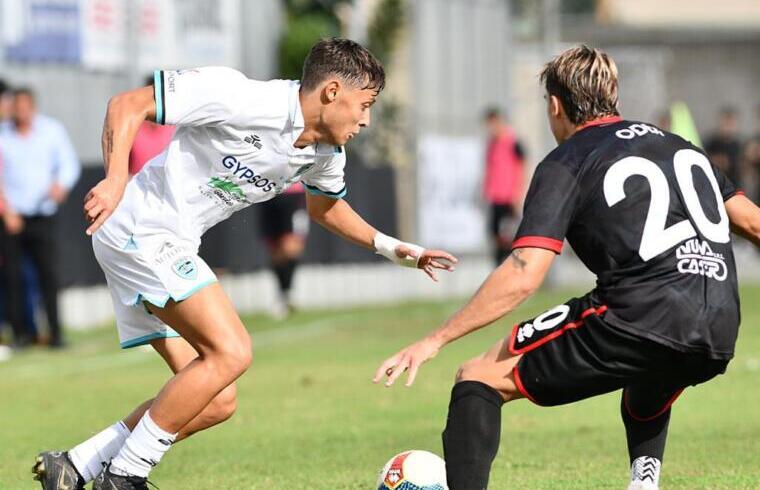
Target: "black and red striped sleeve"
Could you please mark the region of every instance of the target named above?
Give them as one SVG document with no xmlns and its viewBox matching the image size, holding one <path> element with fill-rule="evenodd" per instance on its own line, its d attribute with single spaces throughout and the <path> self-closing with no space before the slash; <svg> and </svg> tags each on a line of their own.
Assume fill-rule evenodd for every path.
<svg viewBox="0 0 760 490">
<path fill-rule="evenodd" d="M 533 176 L 525 202 L 522 221 L 514 240 L 512 248 L 536 247 L 551 250 L 558 254 L 561 252 L 566 233 L 575 214 L 580 195 L 575 174 L 565 165 L 559 161 L 545 160 L 539 164 Z"/>
</svg>

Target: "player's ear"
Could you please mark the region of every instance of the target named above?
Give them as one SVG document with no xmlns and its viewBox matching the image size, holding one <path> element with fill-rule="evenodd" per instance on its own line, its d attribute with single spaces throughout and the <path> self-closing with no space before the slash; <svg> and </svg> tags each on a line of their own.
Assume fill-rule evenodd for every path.
<svg viewBox="0 0 760 490">
<path fill-rule="evenodd" d="M 324 86 L 322 91 L 322 95 L 324 102 L 329 103 L 334 102 L 338 96 L 341 89 L 340 81 L 333 79 L 327 82 Z"/>
<path fill-rule="evenodd" d="M 564 109 L 558 97 L 553 95 L 549 95 L 549 109 L 551 116 L 560 119 L 564 114 Z"/>
</svg>

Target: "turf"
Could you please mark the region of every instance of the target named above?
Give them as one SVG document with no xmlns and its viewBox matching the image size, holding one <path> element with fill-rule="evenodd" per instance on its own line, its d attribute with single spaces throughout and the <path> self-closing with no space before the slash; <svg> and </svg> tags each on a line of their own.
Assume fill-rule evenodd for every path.
<svg viewBox="0 0 760 490">
<path fill-rule="evenodd" d="M 514 319 L 530 317 L 580 291 L 542 292 L 519 309 L 517 315 L 449 346 L 422 369 L 415 387 L 386 389 L 369 382 L 380 361 L 441 322 L 462 301 L 301 313 L 286 322 L 274 322 L 260 316 L 245 318 L 254 337 L 254 366 L 239 382 L 239 411 L 229 422 L 175 446 L 151 477 L 161 489 L 371 489 L 382 463 L 401 450 L 419 448 L 441 453 L 440 432 L 444 424 L 449 391 L 458 364 L 482 351 L 503 335 Z M 142 350 L 119 351 L 113 327 L 71 335 L 72 348 L 57 354 L 35 349 L 0 365 L 0 490 L 36 488 L 29 470 L 38 450 L 69 447 L 122 417 L 130 408 L 156 392 L 169 375 L 156 354 Z M 760 326 L 760 287 L 743 288 L 743 325 L 736 356 L 727 374 L 707 384 L 687 390 L 675 407 L 661 485 L 663 489 L 760 489 Z M 493 470 L 490 489 L 567 489 L 626 488 L 628 467 L 623 431 L 618 412 L 618 394 L 612 394 L 565 407 L 545 409 L 521 400 L 504 408 L 502 445 Z"/>
</svg>

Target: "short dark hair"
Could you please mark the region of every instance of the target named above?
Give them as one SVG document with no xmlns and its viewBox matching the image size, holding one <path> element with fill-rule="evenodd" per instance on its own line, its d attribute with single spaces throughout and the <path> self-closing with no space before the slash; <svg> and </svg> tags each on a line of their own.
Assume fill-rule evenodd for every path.
<svg viewBox="0 0 760 490">
<path fill-rule="evenodd" d="M 36 102 L 36 98 L 34 90 L 32 88 L 25 86 L 15 88 L 12 92 L 14 97 L 25 96 L 29 97 L 33 101 L 31 102 Z"/>
<path fill-rule="evenodd" d="M 502 112 L 499 108 L 495 106 L 491 106 L 486 108 L 483 114 L 484 114 L 484 118 L 485 120 L 489 120 L 502 117 Z"/>
<path fill-rule="evenodd" d="M 322 82 L 331 75 L 340 77 L 348 83 L 363 89 L 373 89 L 379 93 L 385 86 L 385 74 L 382 64 L 365 48 L 352 40 L 337 38 L 329 38 L 318 41 L 311 49 L 304 63 L 301 81 L 301 88 L 307 92 L 313 90 Z"/>
<path fill-rule="evenodd" d="M 0 79 L 0 96 L 4 95 L 4 94 L 10 90 L 10 88 L 8 84 L 2 79 Z"/>
<path fill-rule="evenodd" d="M 618 72 L 614 60 L 604 52 L 584 45 L 567 50 L 546 64 L 539 77 L 549 95 L 555 96 L 560 100 L 570 122 L 577 125 L 605 116 L 618 115 Z"/>
</svg>

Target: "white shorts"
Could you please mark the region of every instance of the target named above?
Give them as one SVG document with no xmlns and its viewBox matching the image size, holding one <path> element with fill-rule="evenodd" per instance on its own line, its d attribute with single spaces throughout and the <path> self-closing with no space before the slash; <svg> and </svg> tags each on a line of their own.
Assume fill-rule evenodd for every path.
<svg viewBox="0 0 760 490">
<path fill-rule="evenodd" d="M 121 347 L 128 348 L 148 343 L 157 338 L 178 337 L 178 333 L 149 312 L 144 301 L 163 308 L 169 300 L 180 301 L 186 299 L 194 293 L 217 280 L 210 268 L 197 254 L 197 247 L 190 242 L 171 235 L 155 235 L 129 238 L 122 244 L 116 243 L 100 230 L 92 238 L 94 254 L 105 275 L 112 298 Z"/>
</svg>

